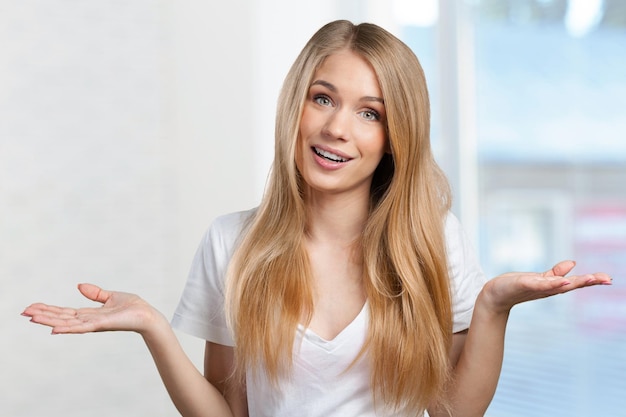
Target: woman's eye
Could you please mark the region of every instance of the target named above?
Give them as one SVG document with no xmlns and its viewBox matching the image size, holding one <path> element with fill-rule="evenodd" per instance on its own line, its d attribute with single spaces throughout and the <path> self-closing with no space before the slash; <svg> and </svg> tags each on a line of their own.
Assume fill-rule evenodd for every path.
<svg viewBox="0 0 626 417">
<path fill-rule="evenodd" d="M 317 95 L 313 97 L 313 101 L 322 106 L 330 106 L 332 103 L 328 96 L 322 95 Z"/>
<path fill-rule="evenodd" d="M 372 110 L 366 110 L 361 112 L 362 117 L 367 120 L 377 121 L 380 120 L 380 115 L 376 112 Z"/>
</svg>

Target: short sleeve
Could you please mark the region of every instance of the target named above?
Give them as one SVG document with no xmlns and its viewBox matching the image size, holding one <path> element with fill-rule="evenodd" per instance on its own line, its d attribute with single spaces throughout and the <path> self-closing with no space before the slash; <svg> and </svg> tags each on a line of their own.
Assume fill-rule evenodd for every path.
<svg viewBox="0 0 626 417">
<path fill-rule="evenodd" d="M 227 269 L 242 231 L 252 211 L 227 214 L 217 218 L 205 233 L 195 254 L 185 286 L 178 305 L 174 313 L 171 323 L 174 328 L 194 336 L 216 343 L 228 346 L 234 346 L 232 332 L 227 323 L 224 306 L 225 302 L 225 280 Z"/>
<path fill-rule="evenodd" d="M 449 274 L 451 282 L 452 307 L 453 311 L 453 332 L 459 332 L 469 328 L 476 299 L 486 281 L 486 278 L 479 264 L 474 250 L 459 221 L 453 214 L 449 213 L 446 220 L 445 229 Z"/>
</svg>

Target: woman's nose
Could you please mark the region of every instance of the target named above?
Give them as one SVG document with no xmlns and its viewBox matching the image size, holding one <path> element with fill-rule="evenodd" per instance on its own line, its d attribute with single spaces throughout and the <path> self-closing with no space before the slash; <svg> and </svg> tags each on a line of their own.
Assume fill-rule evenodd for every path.
<svg viewBox="0 0 626 417">
<path fill-rule="evenodd" d="M 349 139 L 350 125 L 351 122 L 350 117 L 350 112 L 344 109 L 337 109 L 330 114 L 329 114 L 328 118 L 324 127 L 324 133 L 329 136 L 336 139 L 346 140 Z"/>
</svg>

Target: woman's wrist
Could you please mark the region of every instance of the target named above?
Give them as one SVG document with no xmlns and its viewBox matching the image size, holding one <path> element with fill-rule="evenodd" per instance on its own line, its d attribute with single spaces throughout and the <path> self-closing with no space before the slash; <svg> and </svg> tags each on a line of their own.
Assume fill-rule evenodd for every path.
<svg viewBox="0 0 626 417">
<path fill-rule="evenodd" d="M 162 313 L 158 311 L 158 310 L 142 300 L 145 304 L 145 308 L 141 308 L 141 315 L 139 319 L 137 331 L 143 338 L 148 340 L 157 337 L 165 331 L 170 328 L 169 322 Z"/>
<path fill-rule="evenodd" d="M 484 315 L 494 318 L 500 317 L 504 318 L 508 318 L 510 311 L 514 306 L 503 303 L 499 298 L 497 293 L 493 287 L 493 282 L 489 280 L 478 295 L 475 305 L 474 310 Z"/>
</svg>

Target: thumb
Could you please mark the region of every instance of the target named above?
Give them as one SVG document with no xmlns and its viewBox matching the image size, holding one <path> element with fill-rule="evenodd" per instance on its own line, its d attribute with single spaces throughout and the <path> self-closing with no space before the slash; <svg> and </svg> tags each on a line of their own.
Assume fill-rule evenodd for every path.
<svg viewBox="0 0 626 417">
<path fill-rule="evenodd" d="M 106 291 L 95 285 L 86 283 L 82 283 L 78 285 L 79 291 L 87 298 L 93 301 L 99 302 L 100 303 L 104 303 L 110 298 L 111 294 L 110 292 Z"/>
<path fill-rule="evenodd" d="M 564 276 L 570 272 L 574 268 L 576 264 L 573 260 L 566 260 L 558 263 L 550 270 L 545 273 L 546 276 Z"/>
</svg>

